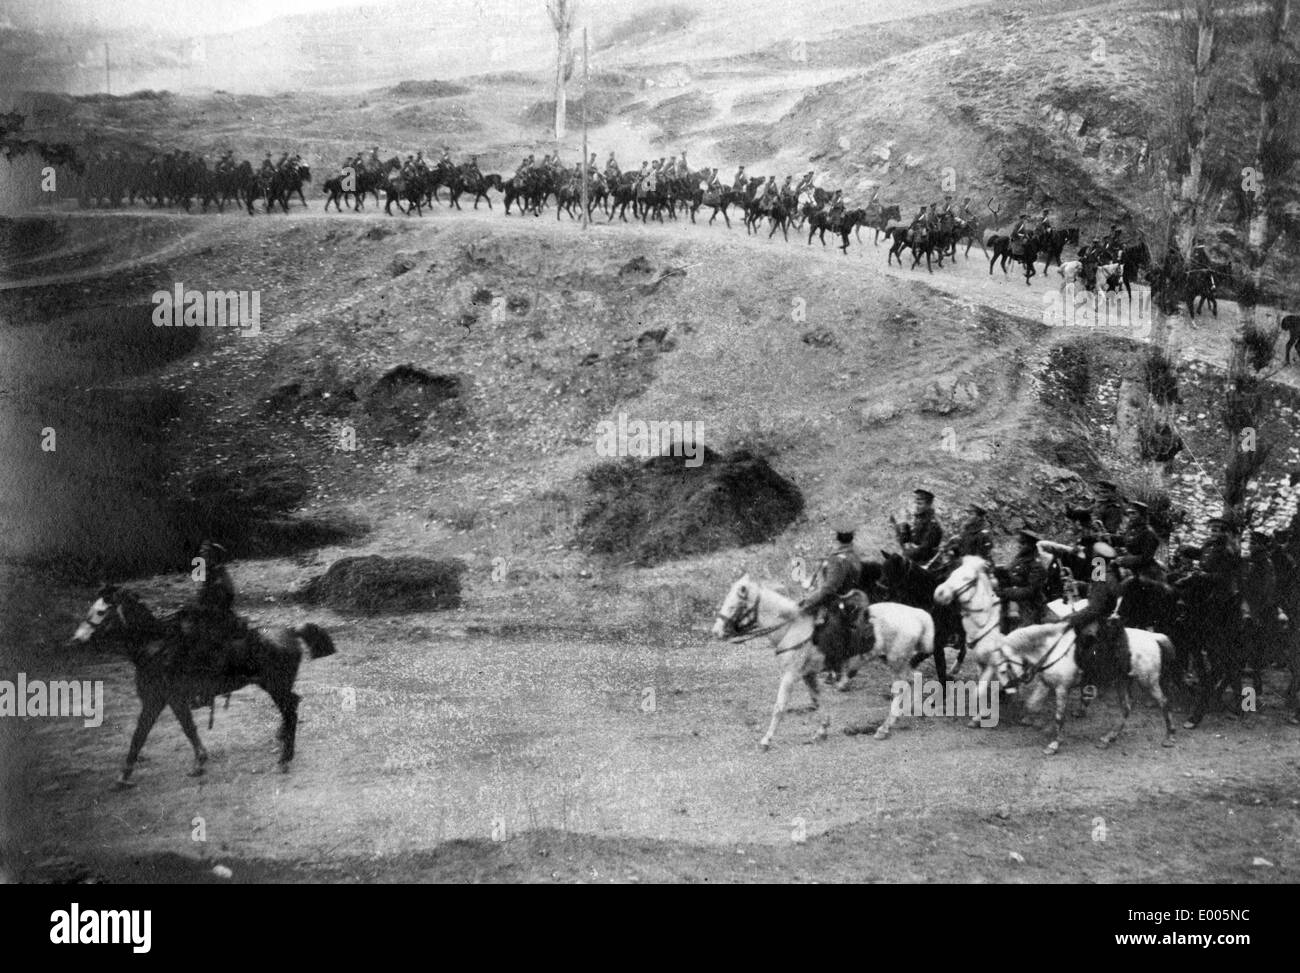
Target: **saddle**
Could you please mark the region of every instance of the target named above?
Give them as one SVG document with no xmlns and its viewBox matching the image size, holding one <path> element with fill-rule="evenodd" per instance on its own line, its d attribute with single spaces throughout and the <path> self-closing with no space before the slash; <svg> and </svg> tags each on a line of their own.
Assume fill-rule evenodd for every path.
<svg viewBox="0 0 1300 973">
<path fill-rule="evenodd" d="M 1011 256 L 1016 257 L 1023 257 L 1025 253 L 1025 241 L 1022 239 L 1014 239 L 1010 242 L 1009 249 Z"/>
<path fill-rule="evenodd" d="M 845 661 L 856 656 L 870 654 L 874 648 L 874 628 L 869 617 L 869 598 L 857 589 L 839 597 L 821 613 L 813 634 L 813 643 L 823 655 L 827 668 L 836 669 Z"/>
</svg>

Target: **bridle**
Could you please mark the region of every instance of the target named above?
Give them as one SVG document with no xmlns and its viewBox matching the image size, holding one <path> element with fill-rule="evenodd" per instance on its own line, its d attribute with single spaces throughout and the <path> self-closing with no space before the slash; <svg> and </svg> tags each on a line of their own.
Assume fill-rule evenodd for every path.
<svg viewBox="0 0 1300 973">
<path fill-rule="evenodd" d="M 733 616 L 728 616 L 720 612 L 716 613 L 716 619 L 723 621 L 736 635 L 743 635 L 758 622 L 761 597 L 761 589 L 756 591 L 752 606 L 743 602 L 737 609 Z"/>
<path fill-rule="evenodd" d="M 714 616 L 729 626 L 734 634 L 727 640 L 733 644 L 741 644 L 772 633 L 790 625 L 796 619 L 790 618 L 768 627 L 752 630 L 759 618 L 762 589 L 756 587 L 753 605 L 746 604 L 738 608 L 732 617 L 719 612 Z M 798 646 L 788 648 L 775 650 L 780 654 Z"/>
<path fill-rule="evenodd" d="M 958 603 L 963 616 L 971 616 L 979 612 L 992 611 L 1002 604 L 1000 597 L 995 596 L 987 608 L 979 609 L 973 609 L 960 597 L 966 592 L 978 584 L 982 575 L 982 570 L 977 570 L 971 580 L 953 591 L 953 597 Z M 992 617 L 976 636 L 967 638 L 968 648 L 973 651 L 977 649 L 979 643 L 986 637 L 999 627 L 1000 613 L 994 612 Z"/>
</svg>

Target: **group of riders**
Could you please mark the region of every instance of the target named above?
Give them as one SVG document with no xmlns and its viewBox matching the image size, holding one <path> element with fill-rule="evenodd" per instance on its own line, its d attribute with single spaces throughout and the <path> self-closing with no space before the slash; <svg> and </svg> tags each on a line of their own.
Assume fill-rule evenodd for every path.
<svg viewBox="0 0 1300 973">
<path fill-rule="evenodd" d="M 276 162 L 269 151 L 257 169 L 250 162 L 237 160 L 229 148 L 210 164 L 203 154 L 186 150 L 153 151 L 145 158 L 129 158 L 119 149 L 93 152 L 79 164 L 82 175 L 81 194 L 83 205 L 103 202 L 113 206 L 140 200 L 158 207 L 167 205 L 180 206 L 187 211 L 196 200 L 204 210 L 212 203 L 222 210 L 228 201 L 247 206 L 251 214 L 253 200 L 266 198 L 268 205 L 278 203 L 287 210 L 289 195 L 296 194 L 306 203 L 300 187 L 310 180 L 310 171 L 300 155 L 284 152 Z"/>
<path fill-rule="evenodd" d="M 1216 617 L 1226 618 L 1214 636 L 1256 642 L 1253 646 L 1237 646 L 1241 656 L 1267 662 L 1278 656 L 1300 652 L 1300 530 L 1249 531 L 1248 555 L 1242 556 L 1237 527 L 1229 516 L 1208 520 L 1209 537 L 1202 545 L 1177 545 L 1167 564 L 1156 558 L 1162 541 L 1153 526 L 1148 504 L 1122 498 L 1116 483 L 1101 480 L 1094 504 L 1066 508 L 1075 536 L 1065 543 L 1045 539 L 1029 527 L 1019 530 L 1017 551 L 1007 565 L 995 566 L 993 535 L 986 508 L 973 503 L 958 533 L 947 540 L 934 511 L 934 494 L 923 488 L 915 489 L 915 509 L 910 521 L 900 524 L 890 517 L 902 557 L 940 583 L 969 555 L 986 561 L 1003 605 L 1002 632 L 1050 621 L 1067 621 L 1076 633 L 1076 655 L 1087 683 L 1105 684 L 1107 672 L 1126 671 L 1127 649 L 1125 627 L 1158 627 L 1121 619 L 1123 603 L 1151 603 L 1151 592 L 1191 608 L 1205 627 Z M 853 547 L 854 529 L 848 524 L 836 528 L 836 548 L 823 560 L 801 605 L 817 616 L 818 629 L 847 593 L 866 584 L 863 563 Z M 867 594 L 876 600 L 907 600 L 883 578 Z M 917 604 L 921 609 L 938 610 L 934 604 Z"/>
</svg>

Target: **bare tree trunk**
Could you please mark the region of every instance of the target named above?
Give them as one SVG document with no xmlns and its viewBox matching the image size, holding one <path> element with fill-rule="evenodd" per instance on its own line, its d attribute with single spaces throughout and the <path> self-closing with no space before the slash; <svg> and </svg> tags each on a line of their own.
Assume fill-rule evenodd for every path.
<svg viewBox="0 0 1300 973">
<path fill-rule="evenodd" d="M 1294 150 L 1286 144 L 1281 127 L 1281 97 L 1286 94 L 1289 54 L 1284 38 L 1290 25 L 1291 0 L 1272 0 L 1263 14 L 1264 30 L 1254 62 L 1254 78 L 1258 100 L 1258 125 L 1253 160 L 1253 193 L 1248 189 L 1252 181 L 1249 174 L 1243 174 L 1244 197 L 1248 205 L 1247 264 L 1249 283 L 1240 296 L 1244 329 L 1254 327 L 1256 306 L 1263 288 L 1264 264 L 1280 233 L 1270 223 L 1269 196 L 1281 182 L 1294 159 Z"/>
<path fill-rule="evenodd" d="M 570 47 L 572 30 L 577 8 L 577 0 L 547 0 L 546 5 L 556 36 L 555 97 L 555 112 L 554 133 L 557 143 L 565 137 L 567 126 L 567 110 L 566 85 L 572 66 L 572 60 Z"/>
<path fill-rule="evenodd" d="M 557 35 L 556 73 L 555 80 L 555 109 L 554 132 L 557 141 L 563 139 L 566 134 L 567 123 L 566 72 L 567 53 L 569 44 L 569 38 L 567 32 Z"/>
<path fill-rule="evenodd" d="M 1176 244 L 1185 257 L 1190 259 L 1193 242 L 1205 217 L 1210 190 L 1205 179 L 1205 158 L 1207 138 L 1210 130 L 1215 92 L 1214 68 L 1221 52 L 1217 32 L 1217 12 L 1215 0 L 1195 0 L 1195 43 L 1188 51 L 1192 67 L 1191 105 L 1186 132 L 1186 162 L 1173 203 Z"/>
</svg>

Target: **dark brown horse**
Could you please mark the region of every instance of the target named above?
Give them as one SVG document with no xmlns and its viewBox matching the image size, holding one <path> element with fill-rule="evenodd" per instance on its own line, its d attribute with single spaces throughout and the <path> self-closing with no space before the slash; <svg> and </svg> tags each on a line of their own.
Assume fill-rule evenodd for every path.
<svg viewBox="0 0 1300 973">
<path fill-rule="evenodd" d="M 335 648 L 327 633 L 314 623 L 272 630 L 247 629 L 236 638 L 226 638 L 213 643 L 203 638 L 202 617 L 193 609 L 184 609 L 167 618 L 157 619 L 133 593 L 116 586 L 104 586 L 71 640 L 79 644 L 108 643 L 123 649 L 135 668 L 137 692 L 143 704 L 117 786 L 130 786 L 132 773 L 149 732 L 164 709 L 170 706 L 195 753 L 191 777 L 201 774 L 208 755 L 201 742 L 191 713 L 196 701 L 211 700 L 249 685 L 258 685 L 269 694 L 283 717 L 278 737 L 281 742 L 280 769 L 286 772 L 294 755 L 299 696 L 292 690 L 305 648 L 312 660 L 334 654 Z"/>
<path fill-rule="evenodd" d="M 1289 335 L 1285 350 L 1285 364 L 1290 365 L 1291 352 L 1293 348 L 1297 350 L 1298 361 L 1300 361 L 1300 314 L 1292 314 L 1281 317 L 1280 328 Z"/>
</svg>

